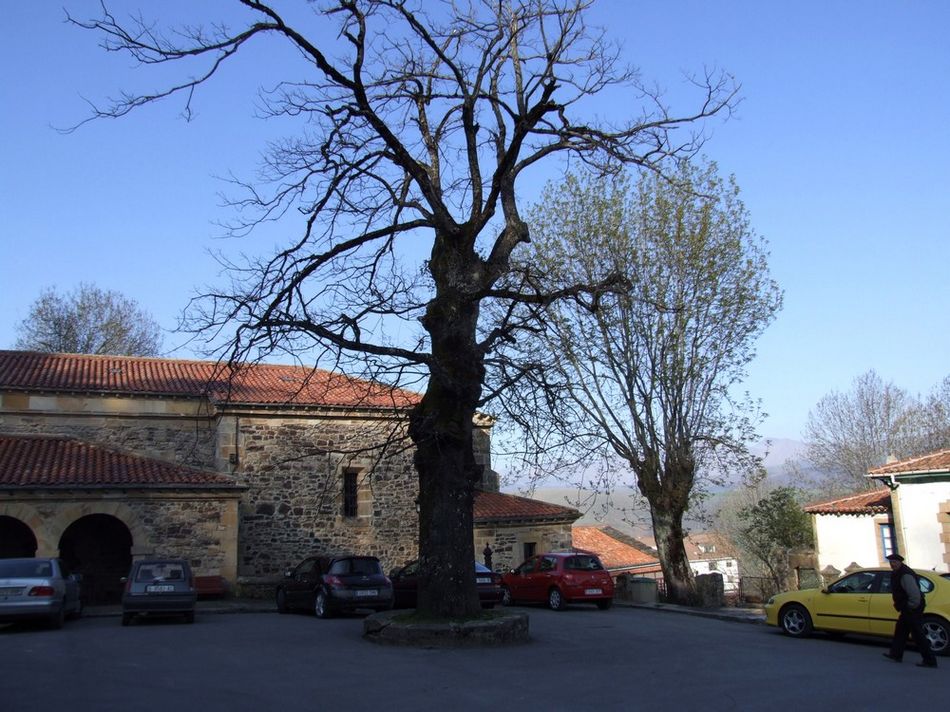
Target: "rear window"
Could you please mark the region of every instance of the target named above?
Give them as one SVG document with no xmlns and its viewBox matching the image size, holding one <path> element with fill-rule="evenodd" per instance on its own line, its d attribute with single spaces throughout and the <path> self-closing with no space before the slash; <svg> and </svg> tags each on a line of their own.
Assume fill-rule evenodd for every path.
<svg viewBox="0 0 950 712">
<path fill-rule="evenodd" d="M 588 555 L 576 555 L 567 558 L 565 562 L 565 568 L 571 570 L 594 571 L 603 570 L 602 564 L 596 557 Z"/>
<path fill-rule="evenodd" d="M 135 577 L 135 582 L 149 582 L 157 580 L 170 581 L 186 579 L 185 565 L 180 562 L 148 562 L 140 565 L 137 570 Z"/>
<path fill-rule="evenodd" d="M 329 574 L 338 575 L 352 574 L 371 575 L 382 573 L 380 562 L 374 558 L 364 558 L 355 558 L 341 559 L 333 562 L 328 572 Z"/>
<path fill-rule="evenodd" d="M 31 578 L 48 577 L 52 576 L 52 564 L 48 561 L 40 561 L 4 560 L 0 559 L 0 577 L 19 578 Z"/>
</svg>

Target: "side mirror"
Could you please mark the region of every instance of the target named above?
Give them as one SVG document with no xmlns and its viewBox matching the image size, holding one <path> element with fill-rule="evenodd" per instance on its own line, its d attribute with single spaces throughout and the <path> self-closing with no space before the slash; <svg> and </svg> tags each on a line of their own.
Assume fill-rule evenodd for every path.
<svg viewBox="0 0 950 712">
<path fill-rule="evenodd" d="M 289 570 L 288 570 L 284 572 L 284 578 L 292 578 L 293 574 L 293 572 Z"/>
<path fill-rule="evenodd" d="M 120 583 L 122 583 L 124 584 L 128 582 L 128 577 L 127 577 L 124 576 L 119 579 Z"/>
<path fill-rule="evenodd" d="M 821 588 L 820 591 L 820 593 L 824 594 L 828 594 L 831 592 L 826 588 Z"/>
</svg>

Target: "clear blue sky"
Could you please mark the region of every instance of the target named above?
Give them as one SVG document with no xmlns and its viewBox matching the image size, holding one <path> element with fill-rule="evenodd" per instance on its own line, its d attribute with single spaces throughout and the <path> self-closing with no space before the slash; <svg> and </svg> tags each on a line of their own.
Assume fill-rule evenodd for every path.
<svg viewBox="0 0 950 712">
<path fill-rule="evenodd" d="M 772 271 L 786 292 L 785 309 L 762 339 L 746 386 L 771 415 L 762 430 L 770 437 L 798 438 L 809 410 L 829 390 L 846 390 L 855 376 L 871 368 L 912 392 L 925 392 L 950 372 L 950 314 L 947 275 L 950 264 L 950 40 L 950 3 L 939 0 L 908 2 L 741 2 L 608 0 L 597 5 L 593 20 L 608 25 L 625 44 L 626 57 L 667 89 L 673 106 L 690 107 L 679 73 L 714 65 L 732 72 L 742 84 L 744 101 L 732 121 L 715 123 L 705 152 L 738 180 L 757 231 L 770 241 Z M 198 118 L 189 124 L 177 118 L 178 106 L 156 106 L 118 121 L 97 122 L 67 136 L 52 130 L 85 117 L 83 96 L 97 100 L 123 89 L 158 87 L 159 78 L 97 48 L 94 35 L 63 24 L 62 4 L 78 17 L 96 16 L 98 1 L 9 3 L 2 15 L 0 103 L 3 142 L 0 180 L 0 348 L 13 347 L 15 327 L 45 285 L 67 290 L 84 280 L 130 295 L 170 330 L 189 297 L 200 285 L 221 281 L 208 249 L 235 249 L 219 240 L 215 222 L 228 218 L 216 195 L 226 187 L 216 176 L 251 176 L 263 142 L 279 128 L 252 118 L 255 87 L 272 79 L 286 54 L 248 56 L 198 98 Z M 169 18 L 185 4 L 122 1 L 108 4 L 121 12 L 137 8 Z M 253 254 L 268 254 L 267 237 L 247 240 L 237 247 Z M 174 347 L 182 338 L 169 333 L 165 346 Z M 529 199 L 541 186 L 525 186 Z M 169 354 L 190 358 L 187 348 Z"/>
</svg>

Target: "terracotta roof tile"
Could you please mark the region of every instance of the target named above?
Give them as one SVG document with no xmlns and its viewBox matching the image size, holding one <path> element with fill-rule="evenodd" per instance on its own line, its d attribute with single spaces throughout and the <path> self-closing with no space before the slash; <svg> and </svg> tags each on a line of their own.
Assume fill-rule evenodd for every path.
<svg viewBox="0 0 950 712">
<path fill-rule="evenodd" d="M 892 463 L 870 470 L 869 475 L 896 474 L 906 474 L 943 473 L 950 472 L 950 449 L 945 449 L 933 453 Z"/>
<path fill-rule="evenodd" d="M 609 535 L 604 528 L 593 526 L 576 526 L 571 529 L 574 548 L 582 549 L 596 553 L 606 567 L 611 570 L 636 568 L 640 570 L 659 570 L 659 563 L 656 557 L 647 554 L 641 550 Z"/>
<path fill-rule="evenodd" d="M 241 488 L 228 477 L 215 473 L 124 453 L 66 438 L 38 436 L 16 436 L 0 435 L 0 489 L 18 489 L 97 487 L 95 488 L 132 487 Z"/>
<path fill-rule="evenodd" d="M 890 491 L 886 488 L 879 488 L 871 491 L 855 494 L 840 498 L 809 504 L 804 507 L 805 512 L 815 514 L 867 514 L 888 513 L 891 509 Z"/>
<path fill-rule="evenodd" d="M 475 522 L 479 524 L 495 521 L 537 520 L 573 522 L 581 516 L 579 511 L 573 508 L 513 495 L 495 492 L 475 491 L 473 510 Z"/>
<path fill-rule="evenodd" d="M 304 366 L 256 364 L 240 364 L 232 368 L 226 363 L 169 359 L 69 354 L 52 354 L 0 350 L 0 389 L 76 393 L 98 393 L 195 398 L 206 397 L 215 403 L 270 405 L 337 406 L 378 408 L 409 406 L 419 401 L 419 394 Z"/>
</svg>

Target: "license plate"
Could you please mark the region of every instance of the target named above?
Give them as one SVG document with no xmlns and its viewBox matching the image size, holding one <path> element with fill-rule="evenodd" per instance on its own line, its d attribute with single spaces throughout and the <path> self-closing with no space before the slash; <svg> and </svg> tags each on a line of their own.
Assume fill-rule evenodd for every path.
<svg viewBox="0 0 950 712">
<path fill-rule="evenodd" d="M 491 578 L 486 577 L 482 577 L 476 579 L 477 584 L 491 584 Z"/>
<path fill-rule="evenodd" d="M 358 598 L 359 597 L 374 597 L 378 595 L 378 590 L 357 590 L 356 594 Z"/>
<path fill-rule="evenodd" d="M 601 595 L 602 593 L 602 589 L 600 588 L 589 588 L 585 590 L 585 595 Z"/>
<path fill-rule="evenodd" d="M 22 591 L 22 587 L 0 587 L 0 595 L 13 595 L 18 594 Z"/>
<path fill-rule="evenodd" d="M 145 590 L 149 593 L 159 593 L 172 592 L 175 590 L 174 585 L 164 585 L 161 584 L 157 585 L 148 585 Z"/>
</svg>

